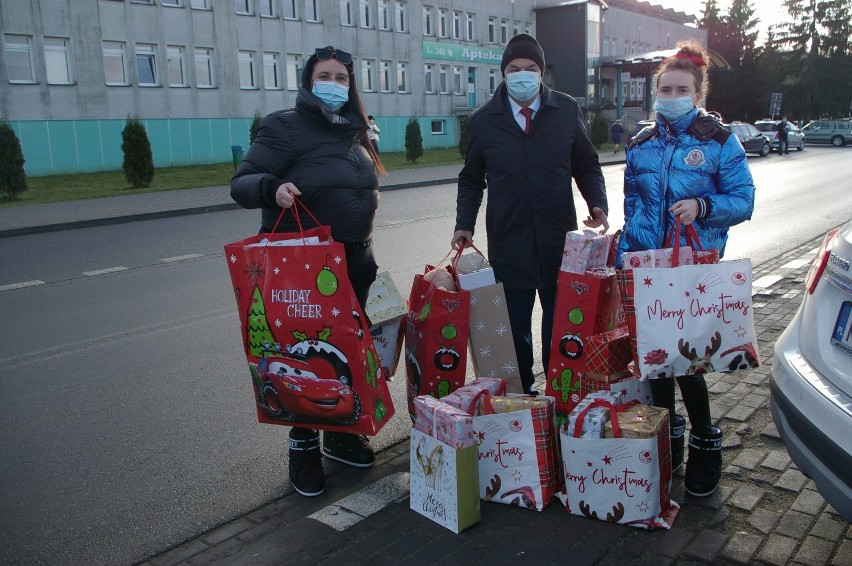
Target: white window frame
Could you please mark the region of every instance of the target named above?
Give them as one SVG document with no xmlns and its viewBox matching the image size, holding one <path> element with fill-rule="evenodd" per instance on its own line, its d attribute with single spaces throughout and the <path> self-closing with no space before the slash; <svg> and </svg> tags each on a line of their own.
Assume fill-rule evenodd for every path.
<svg viewBox="0 0 852 566">
<path fill-rule="evenodd" d="M 307 22 L 319 23 L 321 20 L 321 11 L 320 13 L 321 0 L 305 0 L 304 15 L 304 20 Z"/>
<path fill-rule="evenodd" d="M 299 0 L 283 0 L 282 11 L 282 15 L 283 19 L 288 20 L 294 21 L 300 19 L 299 6 Z"/>
<path fill-rule="evenodd" d="M 167 45 L 166 49 L 167 53 L 167 77 L 169 87 L 189 87 L 185 57 L 185 47 L 178 45 Z M 180 73 L 180 82 L 173 82 L 172 72 L 176 70 Z M 178 67 L 173 67 L 176 61 Z"/>
<path fill-rule="evenodd" d="M 466 41 L 475 41 L 476 37 L 475 26 L 475 14 L 471 13 L 466 13 Z"/>
<path fill-rule="evenodd" d="M 359 0 L 359 22 L 361 28 L 370 29 L 374 27 L 374 24 L 372 20 L 372 14 L 370 8 L 370 0 Z"/>
<path fill-rule="evenodd" d="M 205 47 L 194 47 L 195 80 L 196 88 L 216 88 L 214 58 L 214 49 Z M 200 80 L 199 68 L 203 69 L 205 72 L 209 77 L 209 83 L 202 83 Z"/>
<path fill-rule="evenodd" d="M 452 11 L 452 35 L 453 39 L 459 40 L 462 38 L 461 25 L 461 12 L 456 10 Z"/>
<path fill-rule="evenodd" d="M 524 33 L 529 34 L 531 34 L 531 25 L 529 22 L 525 22 L 524 25 Z"/>
<path fill-rule="evenodd" d="M 161 0 L 161 2 L 162 6 L 167 7 L 182 7 L 182 0 Z"/>
<path fill-rule="evenodd" d="M 396 31 L 400 33 L 408 33 L 408 23 L 407 2 L 400 0 L 396 0 L 394 8 L 394 19 Z"/>
<path fill-rule="evenodd" d="M 126 86 L 130 85 L 128 66 L 127 47 L 126 42 L 118 41 L 104 40 L 102 43 L 102 53 L 104 65 L 104 77 L 106 86 Z M 120 63 L 123 81 L 118 82 L 109 80 L 107 60 L 112 60 L 116 58 L 120 59 Z"/>
<path fill-rule="evenodd" d="M 493 44 L 497 44 L 497 24 L 496 17 L 489 17 L 488 22 L 488 39 L 489 43 Z"/>
<path fill-rule="evenodd" d="M 489 94 L 492 95 L 495 93 L 496 89 L 499 84 L 500 80 L 498 76 L 498 71 L 495 69 L 489 69 Z"/>
<path fill-rule="evenodd" d="M 507 19 L 501 19 L 500 24 L 500 44 L 505 45 L 508 41 L 508 26 L 509 24 Z"/>
<path fill-rule="evenodd" d="M 410 93 L 408 79 L 408 62 L 397 62 L 397 93 Z"/>
<path fill-rule="evenodd" d="M 448 9 L 444 8 L 439 8 L 438 19 L 438 27 L 437 32 L 439 37 L 445 38 L 449 37 L 448 16 Z"/>
<path fill-rule="evenodd" d="M 46 83 L 50 85 L 69 85 L 74 84 L 74 76 L 73 61 L 70 38 L 64 37 L 54 37 L 44 36 L 45 75 Z M 62 69 L 62 77 L 53 76 L 52 69 L 56 64 Z M 49 46 L 48 43 L 55 43 Z M 61 45 L 55 44 L 61 42 Z"/>
<path fill-rule="evenodd" d="M 238 59 L 240 90 L 258 90 L 257 58 L 257 52 L 252 50 L 238 50 Z"/>
<path fill-rule="evenodd" d="M 380 30 L 390 31 L 392 28 L 390 0 L 378 0 L 377 5 L 377 28 Z"/>
<path fill-rule="evenodd" d="M 28 35 L 18 34 L 4 34 L 4 42 L 6 53 L 7 72 L 11 65 L 9 65 L 10 54 L 24 55 L 28 61 L 30 72 L 30 79 L 13 79 L 9 75 L 9 82 L 12 84 L 37 84 L 37 78 L 33 46 L 33 37 Z M 10 43 L 10 38 L 20 39 L 25 41 L 14 43 Z M 20 65 L 21 69 L 25 65 Z"/>
<path fill-rule="evenodd" d="M 263 59 L 264 85 L 264 90 L 282 90 L 283 86 L 281 72 L 281 60 L 280 53 L 274 52 L 263 52 Z M 270 72 L 272 75 L 270 79 Z"/>
<path fill-rule="evenodd" d="M 516 20 L 513 20 L 513 24 L 512 28 L 513 32 L 512 34 L 514 38 L 514 36 L 519 34 L 520 32 L 520 22 Z"/>
<path fill-rule="evenodd" d="M 385 93 L 393 92 L 393 86 L 391 70 L 392 65 L 392 61 L 383 60 L 379 62 L 379 88 L 380 92 Z"/>
<path fill-rule="evenodd" d="M 234 8 L 235 14 L 240 15 L 245 15 L 249 16 L 254 15 L 253 8 L 254 4 L 253 0 L 234 0 Z"/>
<path fill-rule="evenodd" d="M 353 0 L 340 0 L 340 22 L 342 26 L 354 26 L 354 19 L 352 11 L 352 4 Z"/>
<path fill-rule="evenodd" d="M 453 94 L 459 95 L 463 94 L 462 87 L 462 67 L 458 66 L 453 66 L 453 81 L 452 85 L 453 89 Z"/>
<path fill-rule="evenodd" d="M 438 82 L 438 90 L 439 94 L 449 94 L 449 65 L 439 65 Z"/>
<path fill-rule="evenodd" d="M 276 8 L 277 0 L 258 0 L 258 13 L 260 17 L 265 18 L 273 18 L 277 17 Z"/>
<path fill-rule="evenodd" d="M 376 92 L 375 71 L 375 61 L 370 59 L 361 59 L 361 84 L 359 85 L 362 92 Z"/>
<path fill-rule="evenodd" d="M 430 128 L 432 135 L 446 135 L 446 119 L 432 119 Z"/>
<path fill-rule="evenodd" d="M 205 10 L 211 10 L 210 0 L 190 0 L 190 6 L 192 9 Z"/>
<path fill-rule="evenodd" d="M 139 43 L 135 43 L 134 48 L 135 55 L 134 58 L 137 81 L 138 86 L 143 87 L 156 87 L 161 86 L 157 58 L 157 54 L 158 48 L 157 44 Z M 140 73 L 140 64 L 143 60 L 148 62 L 152 76 L 152 82 L 143 82 Z"/>
<path fill-rule="evenodd" d="M 427 36 L 434 36 L 434 24 L 433 17 L 434 7 L 425 5 L 423 7 L 423 34 Z"/>
<path fill-rule="evenodd" d="M 288 91 L 298 91 L 300 84 L 300 76 L 303 64 L 302 61 L 302 55 L 298 54 L 288 53 L 286 56 L 286 83 Z"/>
<path fill-rule="evenodd" d="M 434 75 L 434 64 L 430 63 L 426 63 L 424 66 L 424 92 L 428 94 L 435 94 Z"/>
</svg>

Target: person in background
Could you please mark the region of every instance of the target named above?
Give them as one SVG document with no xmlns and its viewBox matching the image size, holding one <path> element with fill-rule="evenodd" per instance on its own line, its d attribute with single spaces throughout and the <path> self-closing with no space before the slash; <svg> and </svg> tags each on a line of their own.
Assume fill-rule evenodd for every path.
<svg viewBox="0 0 852 566">
<path fill-rule="evenodd" d="M 787 116 L 783 115 L 781 120 L 776 128 L 779 141 L 778 150 L 779 155 L 785 154 L 789 154 L 789 148 L 788 135 L 790 128 L 787 120 Z"/>
<path fill-rule="evenodd" d="M 273 112 L 261 120 L 257 135 L 231 182 L 231 197 L 244 208 L 262 208 L 260 233 L 271 232 L 280 216 L 279 232 L 299 232 L 299 227 L 293 214 L 282 215 L 283 209 L 292 208 L 295 196 L 314 215 L 321 225 L 330 226 L 333 239 L 344 244 L 349 277 L 360 305 L 363 309 L 378 268 L 371 243 L 379 196 L 378 176 L 384 169 L 375 148 L 368 138 L 367 116 L 357 89 L 351 54 L 330 46 L 316 49 L 306 62 L 302 75 L 295 108 Z M 325 476 L 320 449 L 320 438 L 317 430 L 294 427 L 290 430 L 289 475 L 295 489 L 305 496 L 320 495 L 325 489 Z M 371 467 L 375 461 L 374 452 L 366 436 L 332 432 L 324 432 L 321 452 L 327 457 L 357 467 Z M 301 215 L 302 228 L 316 227 L 309 215 Z"/>
<path fill-rule="evenodd" d="M 753 210 L 755 189 L 743 148 L 737 138 L 722 128 L 721 123 L 698 106 L 708 93 L 707 52 L 694 42 L 681 42 L 677 53 L 662 62 L 656 73 L 657 84 L 655 124 L 644 129 L 635 136 L 628 149 L 624 181 L 624 227 L 619 241 L 617 262 L 620 267 L 623 252 L 665 248 L 664 243 L 678 216 L 684 225 L 694 224 L 704 249 L 717 249 L 724 254 L 729 227 L 750 219 Z M 654 406 L 668 408 L 670 417 L 673 470 L 683 463 L 685 418 L 675 414 L 675 380 L 679 386 L 690 423 L 689 450 L 685 479 L 686 490 L 694 496 L 707 496 L 714 492 L 720 479 L 722 432 L 711 420 L 708 389 L 703 374 L 650 379 Z"/>
<path fill-rule="evenodd" d="M 537 294 L 542 310 L 541 337 L 543 365 L 547 372 L 558 275 L 567 232 L 578 228 L 572 189 L 572 179 L 576 182 L 591 214 L 584 222 L 588 227 L 608 229 L 606 191 L 597 153 L 586 132 L 583 116 L 575 99 L 541 84 L 545 63 L 544 52 L 536 39 L 525 33 L 513 37 L 506 46 L 500 65 L 504 80 L 498 87 L 493 98 L 470 116 L 464 167 L 459 174 L 455 231 L 451 241 L 453 248 L 472 243 L 476 220 L 485 189 L 489 189 L 485 221 L 489 257 L 496 279 L 503 282 L 523 391 L 536 395 L 533 368 L 532 313 Z"/>
<path fill-rule="evenodd" d="M 624 132 L 624 128 L 620 121 L 621 120 L 616 119 L 611 127 L 611 140 L 613 144 L 614 148 L 613 153 L 617 154 L 620 150 L 621 139 Z"/>
<path fill-rule="evenodd" d="M 374 146 L 376 153 L 379 153 L 379 146 L 378 148 L 380 129 L 376 124 L 373 116 L 369 114 L 368 119 L 368 130 L 367 134 L 368 138 Z"/>
</svg>

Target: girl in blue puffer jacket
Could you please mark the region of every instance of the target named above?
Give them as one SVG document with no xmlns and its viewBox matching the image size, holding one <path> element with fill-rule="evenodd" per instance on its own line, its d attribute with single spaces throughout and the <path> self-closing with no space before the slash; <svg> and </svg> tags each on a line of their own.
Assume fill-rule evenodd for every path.
<svg viewBox="0 0 852 566">
<path fill-rule="evenodd" d="M 678 53 L 662 62 L 656 73 L 655 124 L 638 133 L 628 148 L 624 185 L 625 201 L 624 210 L 625 222 L 618 249 L 618 264 L 623 252 L 663 248 L 665 239 L 679 215 L 682 224 L 693 224 L 705 249 L 717 249 L 723 255 L 729 227 L 750 219 L 754 204 L 754 185 L 742 146 L 716 119 L 697 106 L 708 92 L 707 53 L 701 46 L 692 42 L 681 42 Z M 707 385 L 702 374 L 677 377 L 691 428 L 685 483 L 686 491 L 697 496 L 707 496 L 714 492 L 720 480 L 722 431 L 711 422 Z M 679 467 L 683 461 L 685 418 L 675 414 L 675 377 L 663 377 L 650 380 L 654 405 L 669 409 L 671 430 L 673 469 Z"/>
</svg>

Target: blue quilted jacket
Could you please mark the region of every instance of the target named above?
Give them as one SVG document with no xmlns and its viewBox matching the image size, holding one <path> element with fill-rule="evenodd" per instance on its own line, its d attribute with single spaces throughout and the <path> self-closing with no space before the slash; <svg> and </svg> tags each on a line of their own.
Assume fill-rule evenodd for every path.
<svg viewBox="0 0 852 566">
<path fill-rule="evenodd" d="M 624 251 L 639 251 L 666 247 L 663 242 L 674 223 L 674 216 L 669 210 L 677 200 L 702 197 L 707 207 L 706 215 L 697 219 L 694 224 L 704 249 L 717 249 L 723 255 L 729 227 L 750 219 L 754 205 L 755 188 L 743 148 L 737 138 L 721 128 L 718 122 L 702 110 L 696 108 L 671 124 L 658 115 L 656 123 L 637 134 L 627 152 L 627 164 L 624 180 L 624 212 L 625 222 L 618 249 L 618 266 Z"/>
</svg>

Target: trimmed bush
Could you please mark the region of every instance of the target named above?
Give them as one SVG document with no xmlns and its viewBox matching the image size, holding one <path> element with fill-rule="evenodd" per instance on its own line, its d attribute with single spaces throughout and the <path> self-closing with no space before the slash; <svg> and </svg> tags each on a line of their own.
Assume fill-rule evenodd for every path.
<svg viewBox="0 0 852 566">
<path fill-rule="evenodd" d="M 250 145 L 254 141 L 257 135 L 262 117 L 261 113 L 256 110 L 254 114 L 253 120 L 249 130 L 250 140 Z"/>
<path fill-rule="evenodd" d="M 468 139 L 468 128 L 470 117 L 468 116 L 462 116 L 459 121 L 459 136 L 458 149 L 461 156 L 464 157 L 466 156 L 466 150 Z"/>
<path fill-rule="evenodd" d="M 122 149 L 124 156 L 122 167 L 127 181 L 134 188 L 142 188 L 150 186 L 154 175 L 153 159 L 150 142 L 145 129 L 138 116 L 128 116 L 125 126 L 122 132 Z"/>
<path fill-rule="evenodd" d="M 412 116 L 406 126 L 405 135 L 406 161 L 413 164 L 417 159 L 423 155 L 422 136 L 419 122 Z"/>
<path fill-rule="evenodd" d="M 603 144 L 606 143 L 609 137 L 609 125 L 606 119 L 601 114 L 596 113 L 592 121 L 591 127 L 590 138 L 595 148 L 600 149 Z"/>
<path fill-rule="evenodd" d="M 0 121 L 0 194 L 4 194 L 13 200 L 21 193 L 27 189 L 27 181 L 24 166 L 24 159 L 20 142 L 10 124 L 5 121 Z"/>
</svg>

